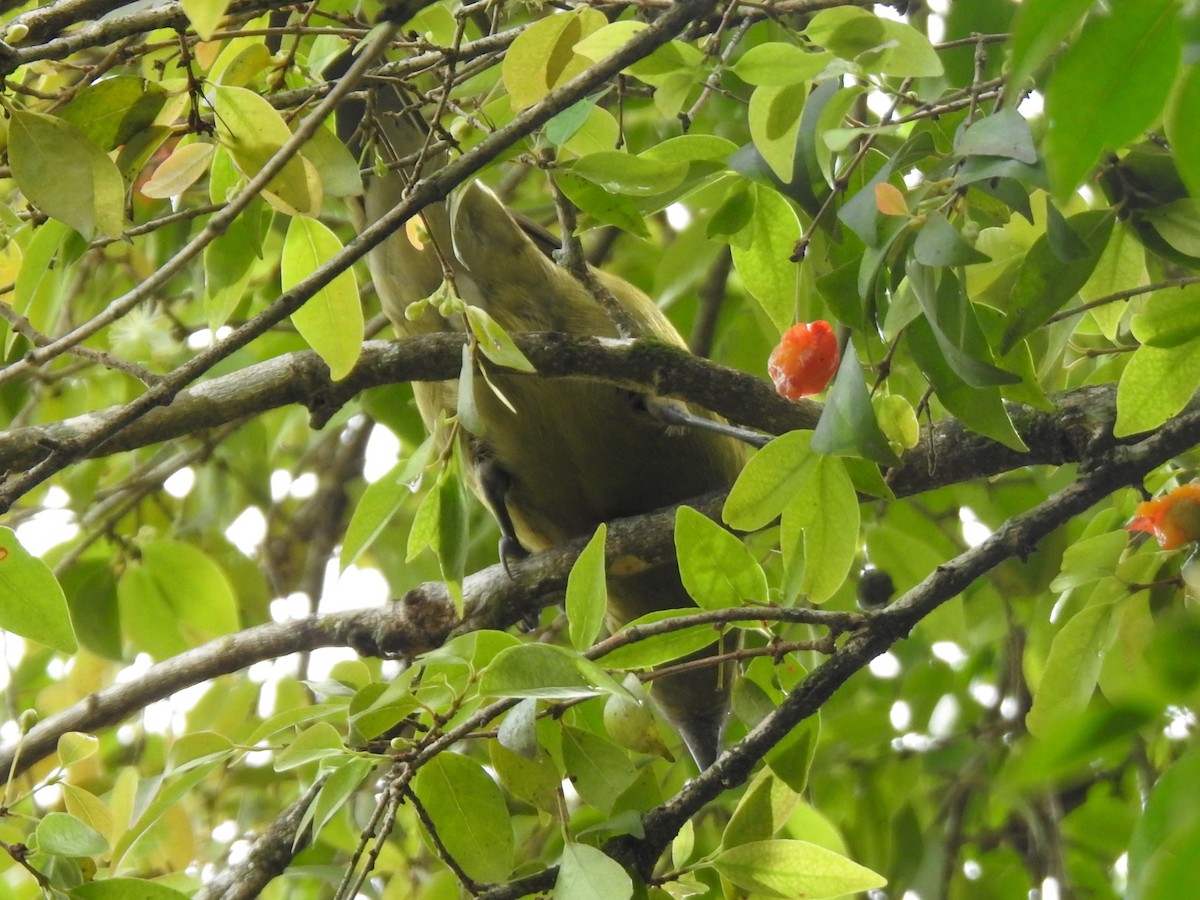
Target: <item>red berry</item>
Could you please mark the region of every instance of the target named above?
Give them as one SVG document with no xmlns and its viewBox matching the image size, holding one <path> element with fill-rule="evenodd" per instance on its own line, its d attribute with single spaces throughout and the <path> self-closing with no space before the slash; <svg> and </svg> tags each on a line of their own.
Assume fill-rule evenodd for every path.
<svg viewBox="0 0 1200 900">
<path fill-rule="evenodd" d="M 839 350 L 836 337 L 829 323 L 822 319 L 813 322 L 796 324 L 784 334 L 779 344 L 772 352 L 768 361 L 768 372 L 779 394 L 793 400 L 823 391 L 839 366 Z"/>
</svg>

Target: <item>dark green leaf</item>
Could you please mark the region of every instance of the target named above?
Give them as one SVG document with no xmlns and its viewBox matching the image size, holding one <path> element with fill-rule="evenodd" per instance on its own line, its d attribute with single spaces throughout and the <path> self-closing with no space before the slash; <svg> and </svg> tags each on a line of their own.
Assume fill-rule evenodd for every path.
<svg viewBox="0 0 1200 900">
<path fill-rule="evenodd" d="M 967 243 L 959 231 L 938 211 L 927 216 L 913 243 L 913 257 L 921 264 L 932 267 L 941 267 L 967 265 L 987 262 L 991 259 Z"/>
<path fill-rule="evenodd" d="M 1175 23 L 1178 7 L 1176 0 L 1111 0 L 1107 14 L 1090 17 L 1077 40 L 1070 42 L 1058 61 L 1046 91 L 1046 116 L 1048 127 L 1044 150 L 1056 196 L 1066 197 L 1082 182 L 1103 151 L 1131 142 L 1160 117 L 1179 65 L 1182 44 Z M 1137 60 L 1137 65 L 1113 65 L 1112 60 Z"/>
<path fill-rule="evenodd" d="M 963 156 L 985 156 L 1011 158 L 1033 166 L 1038 158 L 1029 124 L 1015 108 L 1005 107 L 992 115 L 977 120 L 955 137 L 955 152 Z"/>
<path fill-rule="evenodd" d="M 1000 344 L 1000 351 L 1005 354 L 1023 337 L 1037 329 L 1080 290 L 1089 278 L 1105 248 L 1112 231 L 1114 216 L 1109 210 L 1090 210 L 1070 217 L 1067 222 L 1071 230 L 1082 239 L 1089 251 L 1087 256 L 1067 263 L 1061 261 L 1052 248 L 1049 236 L 1045 233 L 1033 244 L 1020 268 L 1009 301 L 1008 314 L 1009 320 Z"/>
<path fill-rule="evenodd" d="M 812 450 L 820 454 L 861 456 L 884 465 L 895 465 L 898 461 L 876 421 L 869 394 L 852 341 L 848 340 L 844 349 L 839 369 L 812 439 Z"/>
</svg>

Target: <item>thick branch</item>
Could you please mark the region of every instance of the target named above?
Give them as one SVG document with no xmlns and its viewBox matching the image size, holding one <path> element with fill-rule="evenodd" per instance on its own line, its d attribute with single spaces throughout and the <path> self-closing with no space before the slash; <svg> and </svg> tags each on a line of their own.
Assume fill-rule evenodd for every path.
<svg viewBox="0 0 1200 900">
<path fill-rule="evenodd" d="M 150 411 L 88 455 L 102 456 L 190 435 L 289 404 L 307 405 L 319 425 L 362 390 L 389 383 L 451 379 L 460 372 L 462 336 L 434 333 L 390 342 L 368 341 L 354 371 L 342 382 L 331 382 L 326 365 L 312 351 L 287 354 L 205 382 L 179 393 L 170 405 Z M 516 341 L 544 377 L 590 377 L 628 389 L 683 399 L 712 410 L 733 421 L 774 434 L 814 426 L 822 408 L 811 401 L 791 402 L 780 398 L 765 381 L 650 341 L 626 342 L 554 334 L 516 335 Z M 1090 464 L 1118 445 L 1111 435 L 1116 412 L 1114 387 L 1087 387 L 1058 395 L 1053 413 L 1012 406 L 1013 423 L 1031 450 L 1024 454 L 966 430 L 955 419 L 944 420 L 925 430 L 920 444 L 905 454 L 901 466 L 889 473 L 889 484 L 898 497 L 1030 465 Z M 60 446 L 73 446 L 123 407 L 114 407 L 59 422 L 0 432 L 0 470 L 19 471 L 33 467 Z"/>
</svg>

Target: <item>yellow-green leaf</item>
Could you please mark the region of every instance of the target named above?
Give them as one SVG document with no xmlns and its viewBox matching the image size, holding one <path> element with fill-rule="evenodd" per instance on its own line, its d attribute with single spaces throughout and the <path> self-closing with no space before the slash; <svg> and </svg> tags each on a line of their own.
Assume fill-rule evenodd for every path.
<svg viewBox="0 0 1200 900">
<path fill-rule="evenodd" d="M 43 212 L 69 225 L 90 241 L 94 236 L 117 237 L 123 233 L 125 186 L 116 164 L 75 125 L 56 117 L 18 110 L 12 114 L 9 129 L 9 158 L 14 178 L 26 197 Z"/>
<path fill-rule="evenodd" d="M 18 541 L 15 533 L 10 528 L 0 527 L 0 628 L 67 654 L 75 653 L 77 645 L 64 592 L 48 566 L 40 559 L 30 554 Z"/>
<path fill-rule="evenodd" d="M 353 369 L 361 350 L 364 324 L 355 275 L 352 269 L 346 269 L 314 294 L 291 318 L 298 331 L 327 364 L 334 380 L 342 379 Z M 316 220 L 298 217 L 291 220 L 284 243 L 281 265 L 281 279 L 283 290 L 290 291 L 343 249 L 341 242 L 329 228 Z"/>
</svg>

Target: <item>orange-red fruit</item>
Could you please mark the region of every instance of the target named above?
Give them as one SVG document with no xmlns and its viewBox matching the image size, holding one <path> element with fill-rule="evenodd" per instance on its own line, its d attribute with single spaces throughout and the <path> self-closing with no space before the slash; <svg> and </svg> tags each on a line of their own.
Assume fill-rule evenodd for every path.
<svg viewBox="0 0 1200 900">
<path fill-rule="evenodd" d="M 793 400 L 820 392 L 825 388 L 837 370 L 839 363 L 839 350 L 836 337 L 829 323 L 822 319 L 813 322 L 797 324 L 784 333 L 779 344 L 771 353 L 768 362 L 768 372 L 779 394 Z"/>
<path fill-rule="evenodd" d="M 1139 504 L 1135 512 L 1135 516 L 1125 528 L 1131 532 L 1145 532 L 1153 535 L 1163 549 L 1170 550 L 1200 539 L 1200 484 L 1192 483 L 1183 485 L 1158 498 Z"/>
</svg>

